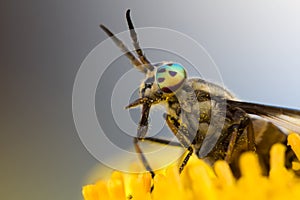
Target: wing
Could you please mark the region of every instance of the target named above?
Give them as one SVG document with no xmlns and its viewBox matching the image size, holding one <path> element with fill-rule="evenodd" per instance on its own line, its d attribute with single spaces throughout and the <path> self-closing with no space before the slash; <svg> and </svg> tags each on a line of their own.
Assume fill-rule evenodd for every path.
<svg viewBox="0 0 300 200">
<path fill-rule="evenodd" d="M 300 110 L 293 109 L 280 107 L 266 105 L 253 103 L 246 102 L 242 102 L 230 100 L 226 100 L 229 105 L 241 108 L 248 113 L 263 117 L 263 118 L 267 119 L 276 125 L 280 126 L 289 130 L 300 134 Z"/>
</svg>

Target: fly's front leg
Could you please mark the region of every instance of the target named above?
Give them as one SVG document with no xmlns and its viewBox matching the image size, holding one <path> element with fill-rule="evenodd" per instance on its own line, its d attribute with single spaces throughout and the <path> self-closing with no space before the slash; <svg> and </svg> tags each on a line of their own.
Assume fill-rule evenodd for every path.
<svg viewBox="0 0 300 200">
<path fill-rule="evenodd" d="M 142 138 L 135 137 L 134 140 L 134 144 L 136 152 L 139 153 L 140 159 L 141 159 L 144 166 L 146 170 L 150 172 L 152 177 L 152 179 L 155 175 L 147 160 L 140 147 L 138 144 L 139 141 L 144 142 L 153 142 L 159 144 L 172 146 L 177 147 L 182 147 L 182 145 L 180 143 L 168 140 L 163 139 L 155 138 L 148 137 Z"/>
<path fill-rule="evenodd" d="M 138 143 L 140 142 L 138 141 L 144 141 L 146 135 L 148 130 L 148 119 L 151 106 L 151 105 L 163 100 L 165 99 L 161 97 L 158 97 L 153 99 L 146 97 L 142 97 L 140 98 L 126 106 L 126 109 L 132 108 L 137 106 L 142 105 L 142 112 L 140 121 L 138 126 L 137 133 L 137 137 L 134 137 L 133 140 L 134 146 L 137 153 L 138 153 L 141 160 L 146 170 L 150 172 L 152 177 L 152 179 L 155 175 L 147 160 Z"/>
<path fill-rule="evenodd" d="M 138 153 L 141 160 L 146 170 L 150 172 L 152 179 L 154 178 L 155 174 L 145 156 L 140 147 L 138 143 L 139 141 L 143 142 L 146 141 L 153 142 L 161 144 L 174 146 L 181 147 L 181 144 L 175 142 L 162 139 L 155 138 L 141 137 L 135 137 L 133 142 L 134 142 L 135 151 Z M 147 119 L 148 122 L 148 115 L 143 117 L 143 114 L 142 116 L 139 127 L 142 127 L 146 125 L 142 123 Z M 146 134 L 142 133 L 138 132 L 138 136 L 144 135 Z M 154 188 L 154 185 L 152 185 L 150 191 L 152 192 Z M 185 159 L 184 163 L 186 163 L 188 159 Z M 144 114 L 148 114 L 143 112 L 142 112 Z M 138 131 L 140 130 L 142 129 L 138 129 Z M 148 127 L 148 123 L 147 126 L 145 127 Z M 181 169 L 180 172 L 182 171 Z"/>
<path fill-rule="evenodd" d="M 152 179 L 154 178 L 155 174 L 152 169 L 143 152 L 138 143 L 139 141 L 143 141 L 148 129 L 148 120 L 151 104 L 144 102 L 146 103 L 143 103 L 141 120 L 140 120 L 137 132 L 137 137 L 134 137 L 133 141 L 135 149 L 139 156 L 141 161 L 142 161 L 143 165 L 147 171 L 151 174 Z M 152 185 L 150 191 L 152 192 L 154 188 L 154 185 Z"/>
<path fill-rule="evenodd" d="M 181 144 L 186 150 L 187 153 L 179 168 L 179 173 L 181 173 L 193 153 L 193 149 L 191 145 L 191 142 L 187 139 L 189 135 L 189 133 L 187 129 L 183 126 L 180 126 L 180 124 L 177 119 L 171 116 L 172 115 L 165 114 L 164 116 L 169 127 Z"/>
<path fill-rule="evenodd" d="M 136 152 L 138 153 L 141 160 L 146 170 L 150 172 L 153 179 L 155 175 L 155 174 L 150 166 L 148 161 L 147 160 L 138 143 L 139 141 L 143 141 L 148 129 L 148 119 L 151 105 L 147 103 L 144 103 L 142 109 L 142 114 L 141 119 L 139 123 L 137 134 L 137 137 L 134 137 L 133 141 Z"/>
<path fill-rule="evenodd" d="M 148 141 L 175 146 L 181 146 L 178 143 L 166 140 L 153 138 L 146 138 L 145 136 L 147 132 L 148 128 L 148 118 L 151 105 L 146 103 L 143 104 L 142 112 L 142 116 L 140 121 L 138 130 L 137 137 L 134 137 L 133 144 L 134 142 L 135 151 L 138 153 L 141 160 L 146 170 L 150 172 L 152 179 L 154 178 L 155 174 L 145 156 L 143 152 L 138 143 L 140 142 L 138 141 Z M 180 173 L 187 162 L 189 158 L 192 153 L 192 150 L 188 155 L 183 162 L 182 167 L 180 167 Z M 150 191 L 152 192 L 154 188 L 154 187 L 152 184 Z"/>
<path fill-rule="evenodd" d="M 135 149 L 135 150 L 139 155 L 141 162 L 142 160 L 143 165 L 148 172 L 150 172 L 152 178 L 154 178 L 155 174 L 152 169 L 144 154 L 139 145 L 138 142 L 143 140 L 143 139 L 136 137 L 135 136 L 133 141 Z"/>
<path fill-rule="evenodd" d="M 142 107 L 142 113 L 141 117 L 137 131 L 137 137 L 140 139 L 145 137 L 147 133 L 148 129 L 148 121 L 150 109 L 151 105 L 147 103 L 144 103 Z"/>
</svg>

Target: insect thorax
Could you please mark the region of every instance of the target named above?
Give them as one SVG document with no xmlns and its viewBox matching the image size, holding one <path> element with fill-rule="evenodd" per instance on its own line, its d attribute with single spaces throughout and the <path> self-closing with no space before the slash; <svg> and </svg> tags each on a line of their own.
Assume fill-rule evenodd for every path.
<svg viewBox="0 0 300 200">
<path fill-rule="evenodd" d="M 177 128 L 183 127 L 189 131 L 189 133 L 182 131 L 178 134 L 183 134 L 190 142 L 195 150 L 195 153 L 198 153 L 204 139 L 209 134 L 214 134 L 214 132 L 221 132 L 221 137 L 224 132 L 230 125 L 231 121 L 226 121 L 226 99 L 234 99 L 234 96 L 230 92 L 219 86 L 201 79 L 187 79 L 180 90 L 176 91 L 173 95 L 169 95 L 165 100 L 159 102 L 159 104 L 165 105 L 167 114 L 171 116 L 179 122 L 179 127 Z M 207 131 L 210 125 L 215 126 L 211 128 L 210 133 Z"/>
</svg>

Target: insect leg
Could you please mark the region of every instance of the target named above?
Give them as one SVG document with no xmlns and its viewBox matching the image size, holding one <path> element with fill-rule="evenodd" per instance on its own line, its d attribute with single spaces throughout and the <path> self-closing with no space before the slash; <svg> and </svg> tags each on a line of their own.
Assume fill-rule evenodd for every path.
<svg viewBox="0 0 300 200">
<path fill-rule="evenodd" d="M 187 149 L 187 153 L 179 168 L 179 173 L 181 173 L 186 165 L 189 159 L 193 153 L 193 149 L 191 145 L 191 142 L 184 136 L 188 136 L 189 134 L 187 129 L 182 126 L 180 126 L 180 124 L 177 119 L 176 119 L 170 115 L 166 114 L 164 116 L 169 127 L 174 134 L 177 138 L 183 147 Z"/>
<path fill-rule="evenodd" d="M 116 37 L 114 33 L 111 32 L 108 28 L 101 24 L 100 27 L 113 41 L 121 50 L 127 57 L 137 69 L 144 73 L 147 73 L 147 70 L 143 65 L 129 50 L 126 46 L 120 39 Z"/>
<path fill-rule="evenodd" d="M 237 140 L 238 135 L 239 125 L 236 124 L 231 127 L 232 131 L 231 129 L 231 134 L 229 135 L 231 135 L 229 143 L 227 150 L 225 159 L 224 160 L 229 163 L 230 163 L 234 148 L 235 145 Z"/>
<path fill-rule="evenodd" d="M 164 114 L 164 116 L 166 120 L 167 124 L 176 137 L 179 141 L 183 147 L 187 149 L 191 144 L 191 142 L 186 139 L 185 135 L 188 135 L 188 130 L 182 126 L 180 126 L 180 124 L 177 119 L 176 119 L 170 115 L 166 114 Z"/>
<path fill-rule="evenodd" d="M 177 147 L 182 147 L 182 145 L 180 143 L 168 140 L 157 138 L 150 137 L 146 137 L 141 141 L 145 141 L 152 142 L 164 145 L 167 145 Z"/>
<path fill-rule="evenodd" d="M 185 129 L 176 127 L 176 125 L 175 124 L 178 124 L 178 121 L 175 119 L 169 115 L 165 115 L 166 120 L 168 125 L 174 134 L 180 142 L 180 143 L 175 142 L 167 140 L 156 138 L 147 138 L 149 137 L 143 138 L 135 138 L 135 146 L 136 150 L 139 154 L 144 166 L 145 166 L 146 170 L 150 172 L 153 177 L 155 175 L 140 148 L 137 143 L 139 142 L 137 141 L 147 141 L 154 142 L 162 144 L 180 147 L 182 147 L 182 146 L 186 148 L 188 152 L 186 155 L 179 168 L 179 173 L 181 173 L 188 161 L 193 152 L 193 148 L 191 147 L 189 143 L 184 137 L 182 133 L 178 133 L 178 131 L 186 131 Z M 176 122 L 177 123 L 173 123 L 175 122 L 174 120 L 176 120 Z"/>
<path fill-rule="evenodd" d="M 248 150 L 256 152 L 254 151 L 256 151 L 255 138 L 253 124 L 252 120 L 249 117 L 248 120 L 249 118 L 249 123 L 247 127 L 247 136 L 248 142 L 247 140 L 248 146 Z"/>
<path fill-rule="evenodd" d="M 134 136 L 134 141 L 133 139 L 135 149 L 137 153 L 138 153 L 141 160 L 146 170 L 150 172 L 152 178 L 154 178 L 155 174 L 149 164 L 149 163 L 146 158 L 140 147 L 138 143 L 141 139 L 142 141 L 142 139 L 135 137 Z"/>
<path fill-rule="evenodd" d="M 151 105 L 147 103 L 144 103 L 142 107 L 142 113 L 141 117 L 137 131 L 137 137 L 142 139 L 143 138 L 144 138 L 147 133 L 148 129 L 148 119 Z"/>
<path fill-rule="evenodd" d="M 165 97 L 158 97 L 153 99 L 148 97 L 142 97 L 138 99 L 131 103 L 127 106 L 124 108 L 127 109 L 137 107 L 137 106 L 145 104 L 145 103 L 150 104 L 155 104 L 161 101 L 163 101 L 167 98 Z"/>
<path fill-rule="evenodd" d="M 151 64 L 149 60 L 147 59 L 142 50 L 140 47 L 135 29 L 130 16 L 130 10 L 128 9 L 126 13 L 126 17 L 131 36 L 135 50 L 141 62 L 146 65 L 146 68 L 153 72 L 154 68 Z"/>
<path fill-rule="evenodd" d="M 147 161 L 141 149 L 137 143 L 139 142 L 137 141 L 146 142 L 152 142 L 164 145 L 168 145 L 176 147 L 182 147 L 182 145 L 180 143 L 168 140 L 157 138 L 146 137 L 144 138 L 136 138 L 138 137 L 134 138 L 135 147 L 137 152 L 141 154 L 141 159 L 146 169 L 151 172 L 152 171 L 150 166 Z"/>
<path fill-rule="evenodd" d="M 190 145 L 187 150 L 188 152 L 181 164 L 179 168 L 179 173 L 181 173 L 186 165 L 189 159 L 193 153 L 193 149 Z"/>
<path fill-rule="evenodd" d="M 230 138 L 226 154 L 225 159 L 228 163 L 231 163 L 232 157 L 232 156 L 236 143 L 245 130 L 246 128 L 247 132 L 247 140 L 248 150 L 255 151 L 254 133 L 253 129 L 253 125 L 251 119 L 245 114 L 242 118 L 239 124 L 233 124 L 229 129 L 230 134 Z"/>
<path fill-rule="evenodd" d="M 155 174 L 150 166 L 148 161 L 147 160 L 138 143 L 139 141 L 143 140 L 147 132 L 148 128 L 148 118 L 151 105 L 152 104 L 144 103 L 143 105 L 142 112 L 142 116 L 139 124 L 137 133 L 137 137 L 135 137 L 133 141 L 136 152 L 138 153 L 141 160 L 146 170 L 150 172 L 152 177 L 153 179 L 155 175 Z"/>
<path fill-rule="evenodd" d="M 144 141 L 148 141 L 157 143 L 165 145 L 169 145 L 179 147 L 183 146 L 179 143 L 167 140 L 156 138 L 146 138 L 148 137 L 143 138 L 139 138 L 135 137 L 134 140 L 134 146 L 137 153 L 138 153 L 141 160 L 143 164 L 143 165 L 147 171 L 151 174 L 152 179 L 154 178 L 155 174 L 152 169 L 150 165 L 140 147 L 138 144 L 139 141 L 144 142 Z M 153 191 L 154 187 L 154 185 L 152 185 L 150 191 L 151 192 Z M 186 165 L 188 159 L 184 159 L 187 161 L 184 161 Z M 181 169 L 180 173 L 182 171 Z"/>
</svg>

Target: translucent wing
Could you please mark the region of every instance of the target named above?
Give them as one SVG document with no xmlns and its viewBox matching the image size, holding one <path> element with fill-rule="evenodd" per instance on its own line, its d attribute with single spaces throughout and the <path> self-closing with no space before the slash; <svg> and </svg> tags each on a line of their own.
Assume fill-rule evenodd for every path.
<svg viewBox="0 0 300 200">
<path fill-rule="evenodd" d="M 280 126 L 289 130 L 300 134 L 300 110 L 293 109 L 274 106 L 252 103 L 235 101 L 231 100 L 226 100 L 229 105 L 241 108 L 248 113 L 263 117 L 263 118 L 267 119 L 276 125 Z"/>
</svg>

